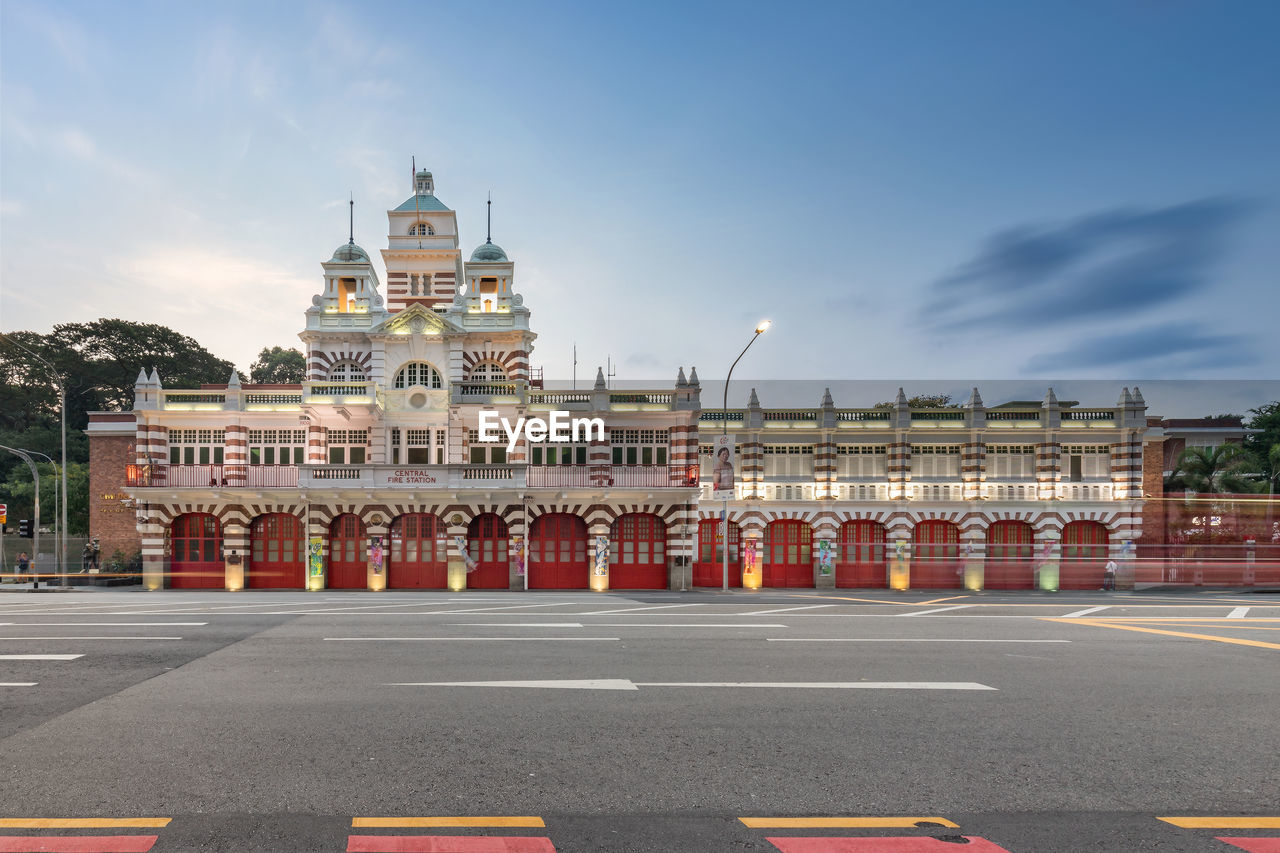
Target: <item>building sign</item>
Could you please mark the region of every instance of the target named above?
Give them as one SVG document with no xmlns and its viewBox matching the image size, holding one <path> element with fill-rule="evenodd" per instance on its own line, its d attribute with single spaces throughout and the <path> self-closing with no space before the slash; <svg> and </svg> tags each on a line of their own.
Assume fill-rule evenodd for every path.
<svg viewBox="0 0 1280 853">
<path fill-rule="evenodd" d="M 440 481 L 434 473 L 415 468 L 397 468 L 379 473 L 383 484 L 390 485 L 436 485 Z"/>
<path fill-rule="evenodd" d="M 734 499 L 736 435 L 729 434 L 716 436 L 713 443 L 713 459 L 712 466 L 713 488 L 713 498 L 717 500 L 729 500 Z"/>
</svg>

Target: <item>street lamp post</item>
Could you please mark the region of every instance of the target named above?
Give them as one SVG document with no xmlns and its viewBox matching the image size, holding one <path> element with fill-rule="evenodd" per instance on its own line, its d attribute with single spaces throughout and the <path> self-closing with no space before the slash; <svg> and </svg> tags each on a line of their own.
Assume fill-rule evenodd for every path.
<svg viewBox="0 0 1280 853">
<path fill-rule="evenodd" d="M 55 523 L 55 549 L 65 558 L 65 549 L 61 549 L 61 543 L 67 532 L 57 523 L 59 506 L 58 490 L 56 486 L 59 469 L 58 464 L 48 455 L 41 452 L 25 449 L 19 449 L 24 453 L 46 459 L 54 469 L 55 481 L 54 509 Z M 60 570 L 65 572 L 65 567 Z"/>
<path fill-rule="evenodd" d="M 35 463 L 27 453 L 16 448 L 0 445 L 0 449 L 9 451 L 22 458 L 30 469 L 33 477 L 34 493 L 33 511 L 34 523 L 32 530 L 33 539 L 31 565 L 32 575 L 34 579 L 34 588 L 38 588 L 39 580 L 37 563 L 39 558 L 40 505 L 39 492 L 39 475 Z"/>
<path fill-rule="evenodd" d="M 771 326 L 771 320 L 763 320 L 755 328 L 753 337 L 732 364 L 726 377 L 722 405 L 722 435 L 727 437 L 727 397 L 731 375 L 734 368 L 757 338 Z M 729 500 L 727 496 L 723 500 L 722 527 L 722 589 L 728 591 L 729 564 L 728 509 Z"/>
<path fill-rule="evenodd" d="M 11 335 L 2 335 L 4 339 L 36 359 L 49 371 L 57 385 L 59 393 L 59 405 L 61 417 L 61 514 L 59 528 L 62 532 L 60 554 L 60 564 L 62 572 L 61 583 L 63 587 L 69 586 L 69 579 L 66 573 L 67 567 L 66 541 L 67 519 L 67 477 L 66 464 L 67 460 L 66 439 L 66 386 L 64 378 L 46 359 L 15 340 Z"/>
</svg>

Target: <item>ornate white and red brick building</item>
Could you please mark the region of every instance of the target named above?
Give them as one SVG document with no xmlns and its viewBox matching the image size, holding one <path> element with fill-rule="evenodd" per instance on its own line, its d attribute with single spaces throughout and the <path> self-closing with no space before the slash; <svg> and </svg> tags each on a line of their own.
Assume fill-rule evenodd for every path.
<svg viewBox="0 0 1280 853">
<path fill-rule="evenodd" d="M 1145 403 L 1136 388 L 1111 405 L 1086 408 L 1054 398 L 986 407 L 976 389 L 963 408 L 912 409 L 902 393 L 891 407 L 838 408 L 828 392 L 814 409 L 765 409 L 752 391 L 747 407 L 704 410 L 696 368 L 664 388 L 615 390 L 599 374 L 590 390 L 546 389 L 530 360 L 536 339 L 511 258 L 489 239 L 464 257 L 454 212 L 436 197 L 432 174 L 421 171 L 410 198 L 390 211 L 383 286 L 367 253 L 350 239 L 324 263 L 320 289 L 305 314 L 306 380 L 297 386 L 207 385 L 197 389 L 167 389 L 155 373 L 139 372 L 132 413 L 94 413 L 90 423 L 93 518 L 108 548 L 128 546 L 124 518 L 135 520 L 148 586 L 227 588 L 673 588 L 722 585 L 724 541 L 729 540 L 729 585 L 1017 588 L 1098 588 L 1106 559 L 1128 562 L 1141 527 Z M 561 443 L 479 441 L 483 411 L 509 419 L 546 417 L 555 410 L 603 421 L 604 434 Z M 710 436 L 726 427 L 737 436 L 740 470 L 723 527 L 720 502 L 711 500 Z"/>
</svg>

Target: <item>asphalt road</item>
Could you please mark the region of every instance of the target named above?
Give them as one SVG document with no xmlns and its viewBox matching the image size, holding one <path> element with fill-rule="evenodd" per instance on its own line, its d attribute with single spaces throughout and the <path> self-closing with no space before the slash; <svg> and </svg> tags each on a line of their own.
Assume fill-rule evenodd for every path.
<svg viewBox="0 0 1280 853">
<path fill-rule="evenodd" d="M 981 594 L 877 591 L 689 593 L 263 593 L 92 591 L 29 593 L 0 591 L 0 851 L 148 849 L 167 851 L 779 851 L 801 853 L 970 849 L 1019 851 L 1280 850 L 1280 807 L 1280 596 L 1237 594 Z M 1160 817 L 1216 817 L 1218 827 L 1179 826 Z"/>
</svg>

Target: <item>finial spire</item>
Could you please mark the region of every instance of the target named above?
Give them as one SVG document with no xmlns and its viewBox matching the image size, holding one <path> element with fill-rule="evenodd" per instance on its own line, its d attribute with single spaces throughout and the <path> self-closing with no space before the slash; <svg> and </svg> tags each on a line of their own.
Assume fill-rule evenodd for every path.
<svg viewBox="0 0 1280 853">
<path fill-rule="evenodd" d="M 487 206 L 487 233 L 486 244 L 491 244 L 491 208 L 492 204 L 491 195 L 491 190 L 488 195 Z"/>
<path fill-rule="evenodd" d="M 349 244 L 354 244 L 354 207 L 353 192 L 349 198 Z"/>
</svg>

